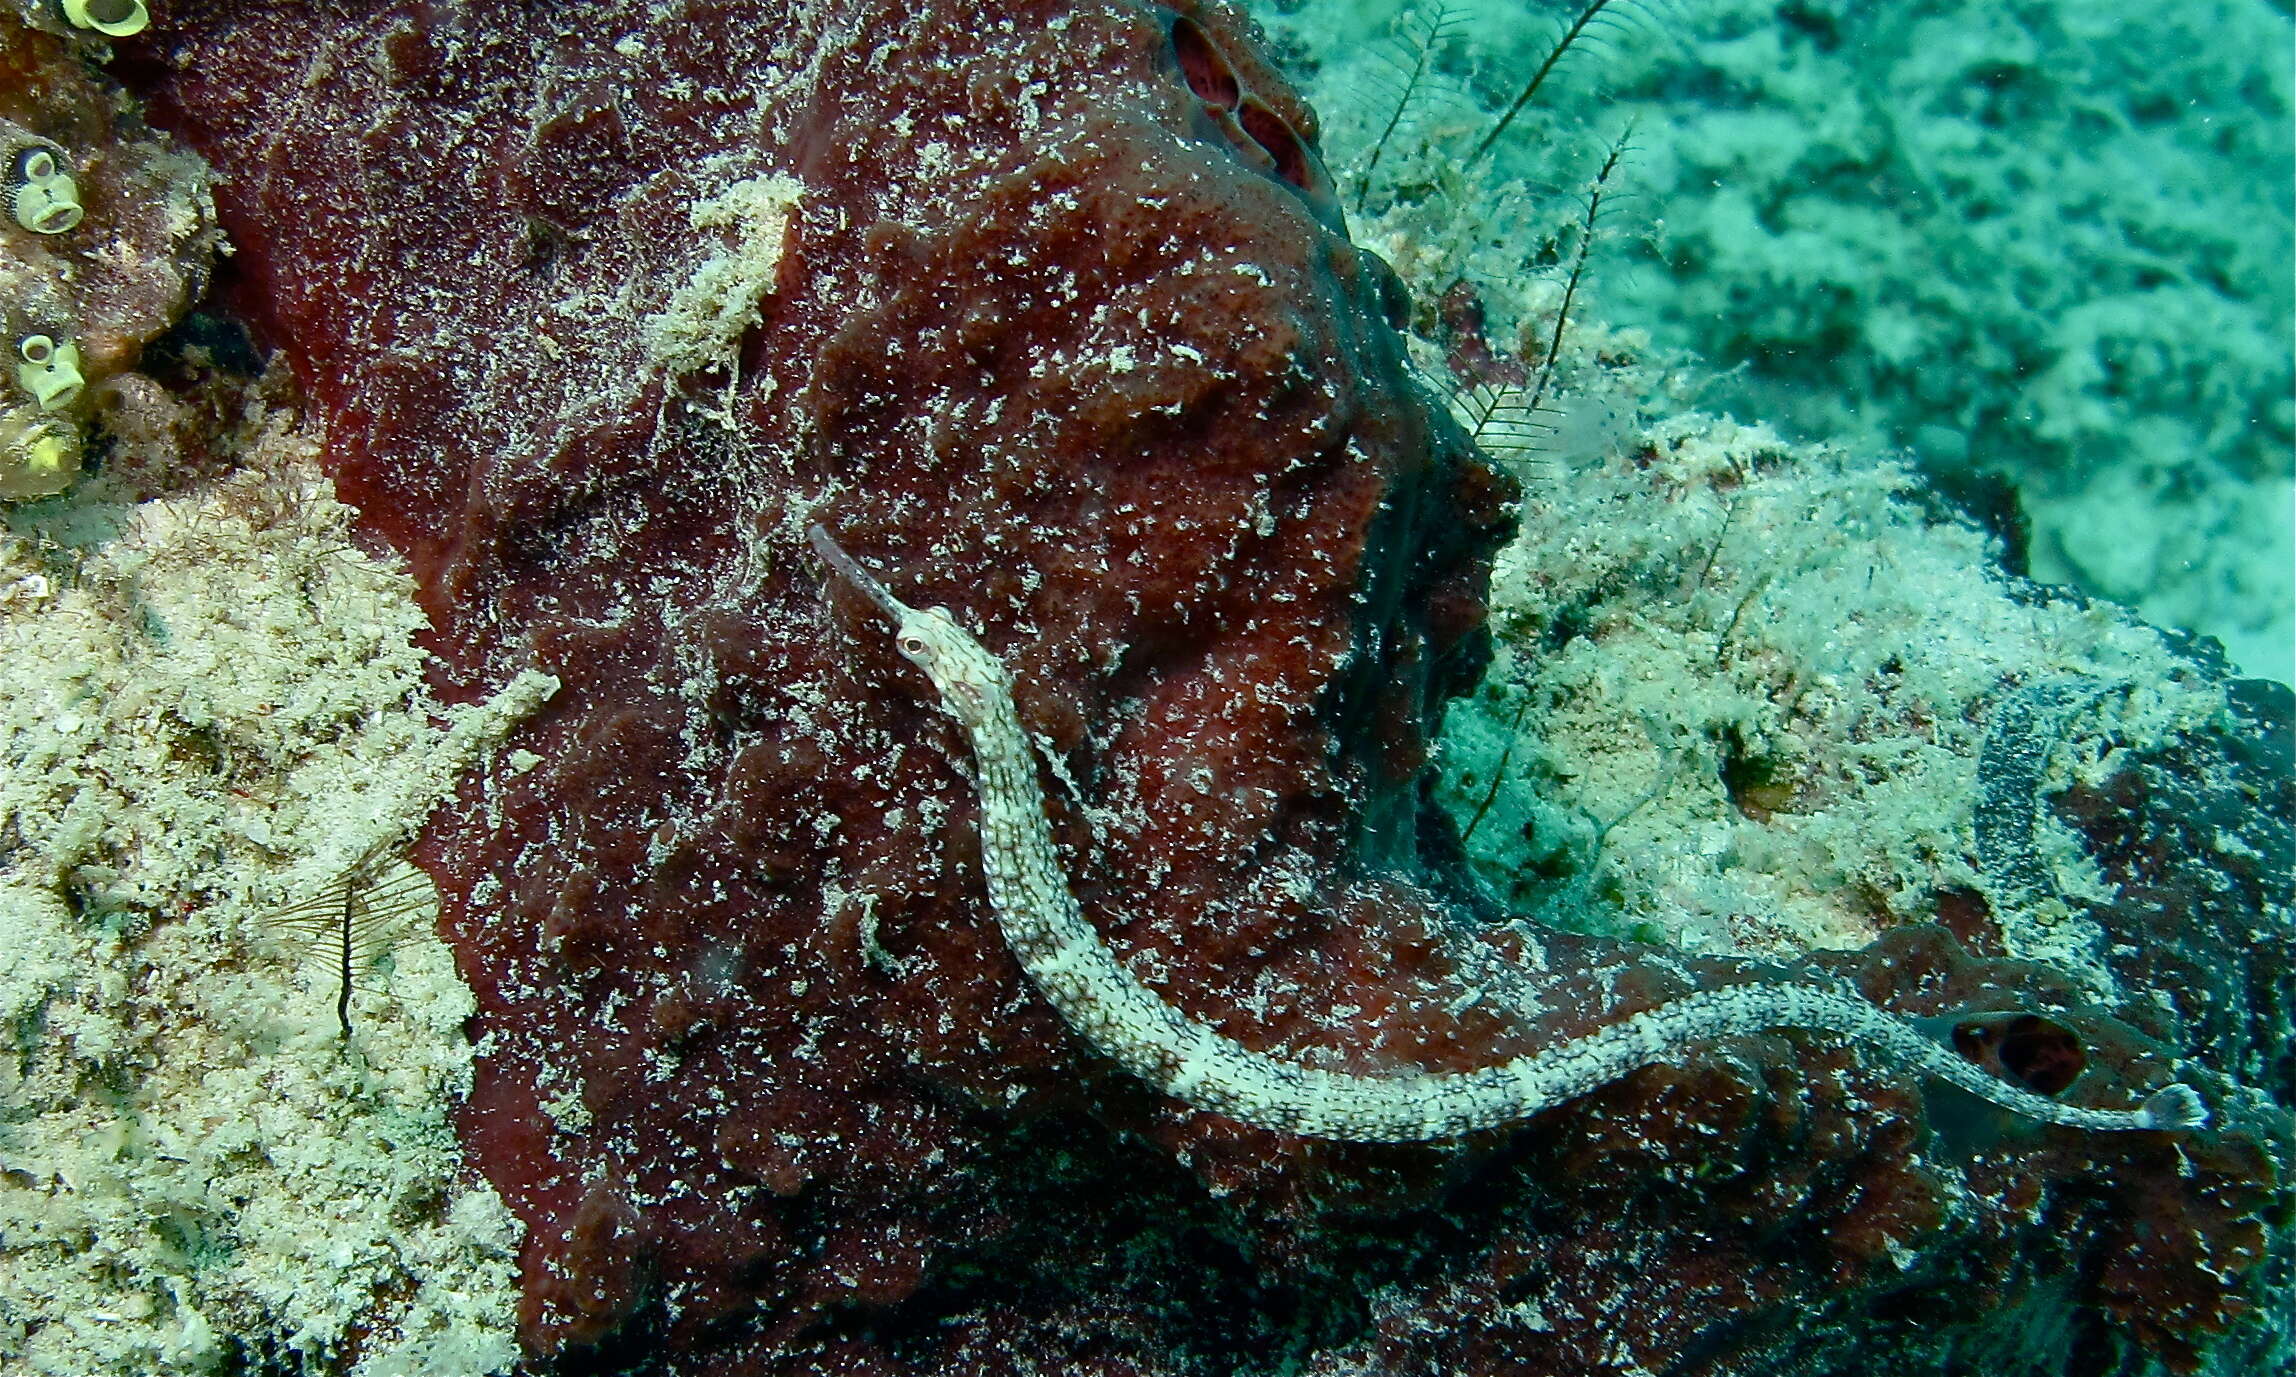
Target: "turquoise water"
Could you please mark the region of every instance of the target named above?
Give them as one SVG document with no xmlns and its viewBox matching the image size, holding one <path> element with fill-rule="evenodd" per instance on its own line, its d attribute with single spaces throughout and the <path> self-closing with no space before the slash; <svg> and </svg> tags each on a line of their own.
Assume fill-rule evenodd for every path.
<svg viewBox="0 0 2296 1377">
<path fill-rule="evenodd" d="M 1326 115 L 1326 147 L 1365 229 L 1400 214 L 1453 222 L 1485 242 L 1476 270 L 1551 272 L 1589 175 L 1616 143 L 1626 146 L 1581 297 L 1586 317 L 1646 329 L 1656 344 L 1697 356 L 1713 375 L 1697 402 L 1795 434 L 1906 456 L 1955 492 L 2011 487 L 2021 502 L 2031 574 L 2130 605 L 2158 624 L 2214 635 L 2244 673 L 2292 679 L 2291 604 L 2291 26 L 2287 7 L 2262 0 L 2206 0 L 2198 4 L 1756 2 L 1609 5 L 1485 159 L 1465 155 L 1523 86 L 1577 7 L 1503 0 L 1280 0 L 1257 7 L 1292 71 Z M 1422 48 L 1431 58 L 1396 131 L 1380 140 Z"/>
</svg>

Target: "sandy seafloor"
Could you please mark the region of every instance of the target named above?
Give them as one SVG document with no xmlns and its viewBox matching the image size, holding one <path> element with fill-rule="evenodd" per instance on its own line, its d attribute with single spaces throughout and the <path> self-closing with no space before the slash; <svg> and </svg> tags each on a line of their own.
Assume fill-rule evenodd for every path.
<svg viewBox="0 0 2296 1377">
<path fill-rule="evenodd" d="M 2289 7 L 2266 0 L 2201 0 L 2197 3 L 1710 0 L 1610 6 L 1490 158 L 1464 176 L 1384 175 L 1370 186 L 1369 209 L 1439 197 L 1491 239 L 1536 258 L 1547 212 L 1569 201 L 1614 140 L 1633 130 L 1586 303 L 1591 314 L 1697 356 L 1718 375 L 1700 390 L 1699 403 L 1809 439 L 1849 441 L 1949 478 L 1990 471 L 2013 482 L 2032 519 L 2032 572 L 2136 607 L 2154 622 L 2215 635 L 2245 673 L 2291 682 L 2295 411 L 2291 398 L 2292 194 Z M 1413 35 L 1449 17 L 1426 87 L 1393 147 L 1433 146 L 1455 161 L 1481 134 L 1482 110 L 1512 97 L 1573 9 L 1511 0 L 1272 0 L 1257 7 L 1327 122 L 1326 145 L 1342 165 L 1386 123 Z"/>
<path fill-rule="evenodd" d="M 2006 478 L 2031 516 L 2031 570 L 2217 638 L 2246 673 L 2291 679 L 2290 17 L 2264 0 L 2128 8 L 2085 3 L 1633 3 L 1568 61 L 1486 168 L 1458 156 L 1558 28 L 1552 7 L 1458 0 L 1424 95 L 1363 177 L 1413 21 L 1387 0 L 1282 0 L 1260 8 L 1280 57 L 1317 103 L 1360 239 L 1392 258 L 1424 302 L 1464 274 L 1482 287 L 1495 339 L 1544 339 L 1575 251 L 1587 177 L 1631 124 L 1541 434 L 1502 455 L 1526 480 L 1525 536 L 1501 558 L 1494 605 L 1500 660 L 1446 732 L 1445 786 L 1485 880 L 1534 918 L 1713 950 L 1769 955 L 1869 941 L 1875 909 L 1916 914 L 1942 884 L 1966 884 L 1980 704 L 2008 675 L 2081 674 L 2122 684 L 2091 725 L 2123 748 L 2214 719 L 2223 704 L 2184 673 L 2173 642 L 2105 606 L 2009 599 L 1989 574 L 2001 540 L 1936 512 L 1932 486 Z M 0 1372 L 192 1374 L 257 1360 L 366 1374 L 488 1373 L 509 1361 L 516 1224 L 487 1189 L 458 1186 L 448 1107 L 469 1081 L 468 996 L 416 913 L 364 975 L 351 1051 L 339 1040 L 330 979 L 267 917 L 388 848 L 547 685 L 451 721 L 424 695 L 404 575 L 353 550 L 302 423 L 286 412 L 246 418 L 241 468 L 142 503 L 107 498 L 101 484 L 11 510 L 0 534 L 0 716 L 8 845 L 0 864 L 0 1008 L 17 1054 L 0 1067 Z M 2078 922 L 2009 925 L 2011 948 L 2110 987 Z M 1617 462 L 1631 439 L 1677 484 L 1665 501 Z M 1532 653 L 1566 604 L 1592 628 L 1559 654 Z M 2059 768 L 2105 769 L 2103 750 Z"/>
</svg>

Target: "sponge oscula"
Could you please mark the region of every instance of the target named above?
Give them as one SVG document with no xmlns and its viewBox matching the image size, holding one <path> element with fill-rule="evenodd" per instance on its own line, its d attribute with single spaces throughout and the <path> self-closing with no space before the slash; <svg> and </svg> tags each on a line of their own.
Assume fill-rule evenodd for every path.
<svg viewBox="0 0 2296 1377">
<path fill-rule="evenodd" d="M 91 30 L 109 37 L 127 37 L 142 31 L 150 20 L 144 0 L 59 0 L 58 7 L 66 21 L 77 27 Z"/>
<path fill-rule="evenodd" d="M 25 229 L 40 234 L 59 234 L 74 228 L 84 216 L 77 185 L 58 150 L 50 146 L 37 144 L 19 149 L 9 158 L 4 182 L 0 182 L 0 197 L 17 223 Z"/>
<path fill-rule="evenodd" d="M 77 345 L 69 340 L 58 340 L 43 332 L 23 336 L 17 343 L 21 361 L 15 371 L 19 386 L 32 397 L 44 411 L 57 411 L 70 405 L 83 389 L 85 381 L 79 367 L 80 357 Z"/>
</svg>

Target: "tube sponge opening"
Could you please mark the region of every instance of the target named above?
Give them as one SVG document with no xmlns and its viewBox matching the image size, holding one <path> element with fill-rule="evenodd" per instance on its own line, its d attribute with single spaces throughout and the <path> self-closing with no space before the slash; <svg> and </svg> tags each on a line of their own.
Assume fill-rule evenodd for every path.
<svg viewBox="0 0 2296 1377">
<path fill-rule="evenodd" d="M 0 412 L 0 502 L 28 501 L 61 493 L 79 476 L 84 445 L 79 429 L 67 418 L 45 415 L 28 406 Z"/>
<path fill-rule="evenodd" d="M 92 30 L 108 37 L 127 37 L 142 31 L 149 23 L 148 10 L 143 0 L 60 0 L 59 7 L 65 19 L 76 27 Z"/>
<path fill-rule="evenodd" d="M 78 225 L 84 214 L 75 180 L 67 170 L 59 151 L 50 146 L 36 145 L 19 149 L 9 160 L 4 181 L 0 181 L 0 199 L 20 227 L 39 234 L 61 234 Z"/>
<path fill-rule="evenodd" d="M 59 410 L 76 401 L 86 382 L 79 368 L 80 355 L 77 346 L 69 340 L 58 340 L 46 334 L 36 333 L 19 339 L 18 350 L 22 361 L 15 372 L 18 383 L 46 412 Z"/>
</svg>

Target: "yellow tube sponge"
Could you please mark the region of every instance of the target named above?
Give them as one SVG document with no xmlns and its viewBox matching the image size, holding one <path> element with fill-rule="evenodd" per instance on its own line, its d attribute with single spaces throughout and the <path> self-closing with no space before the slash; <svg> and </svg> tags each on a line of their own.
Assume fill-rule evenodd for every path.
<svg viewBox="0 0 2296 1377">
<path fill-rule="evenodd" d="M 17 383 L 46 411 L 57 411 L 70 405 L 84 389 L 85 379 L 80 368 L 80 353 L 77 345 L 67 339 L 60 341 L 43 332 L 23 336 L 17 343 L 21 361 L 16 370 Z"/>
<path fill-rule="evenodd" d="M 50 146 L 37 144 L 21 148 L 9 159 L 4 181 L 0 181 L 0 201 L 23 229 L 42 234 L 59 234 L 76 227 L 84 216 L 77 185 L 58 150 Z"/>
<path fill-rule="evenodd" d="M 150 20 L 144 0 L 60 0 L 59 7 L 65 19 L 76 27 L 92 30 L 108 37 L 127 37 L 142 31 Z"/>
<path fill-rule="evenodd" d="M 56 494 L 70 486 L 79 473 L 84 441 L 75 423 L 66 417 L 52 416 L 22 405 L 0 414 L 0 501 L 25 501 Z"/>
</svg>

